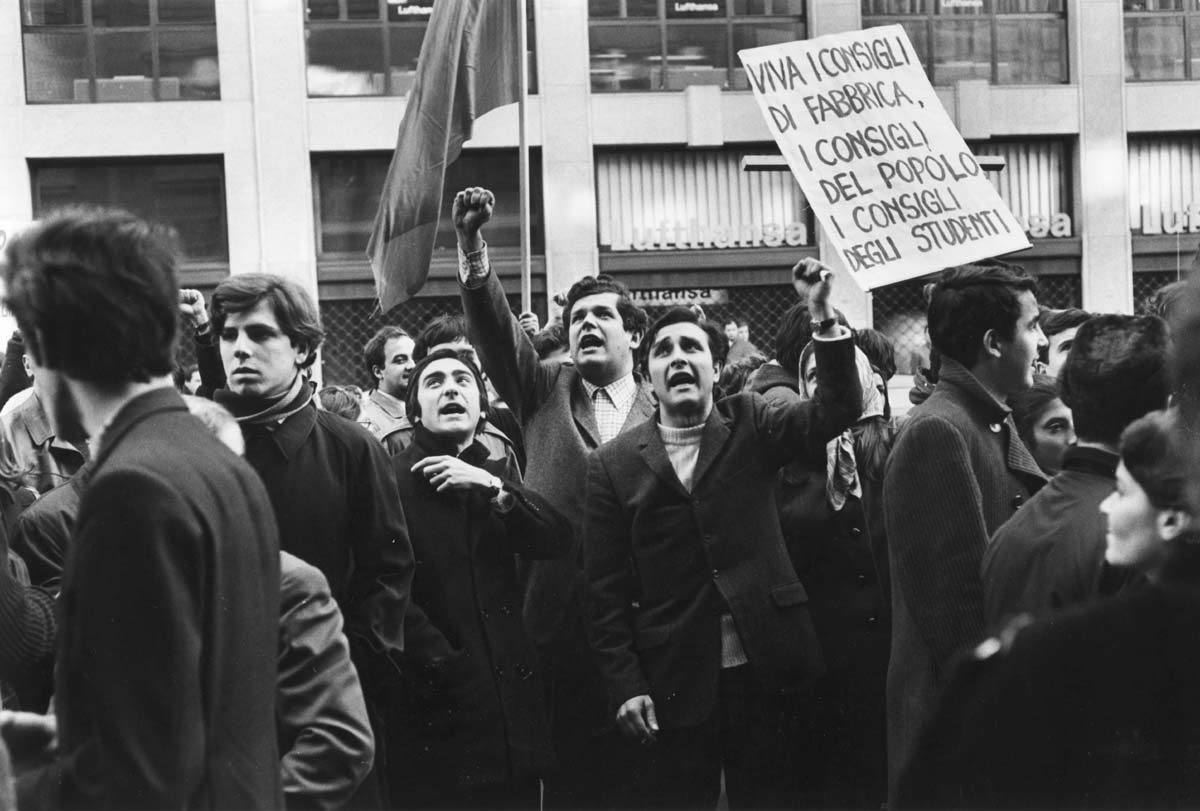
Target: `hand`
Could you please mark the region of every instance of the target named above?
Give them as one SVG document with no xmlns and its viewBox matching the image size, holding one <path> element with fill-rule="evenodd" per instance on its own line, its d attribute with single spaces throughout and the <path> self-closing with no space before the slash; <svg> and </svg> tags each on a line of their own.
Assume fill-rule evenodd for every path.
<svg viewBox="0 0 1200 811">
<path fill-rule="evenodd" d="M 210 319 L 206 307 L 204 296 L 200 291 L 193 289 L 181 289 L 179 293 L 179 307 L 182 318 L 195 329 L 199 329 L 208 324 Z"/>
<path fill-rule="evenodd" d="M 617 724 L 624 734 L 631 739 L 641 741 L 645 746 L 654 743 L 659 729 L 657 721 L 653 699 L 648 695 L 640 695 L 627 700 L 619 709 L 617 715 Z"/>
<path fill-rule="evenodd" d="M 828 302 L 831 288 L 832 271 L 817 260 L 810 257 L 800 261 L 792 271 L 795 283 L 804 285 L 807 306 L 814 325 L 834 316 Z"/>
<path fill-rule="evenodd" d="M 0 711 L 0 732 L 14 759 L 25 760 L 52 756 L 57 748 L 57 724 L 55 715 L 42 715 L 28 712 Z"/>
<path fill-rule="evenodd" d="M 479 234 L 480 228 L 491 219 L 495 202 L 493 192 L 480 187 L 471 187 L 458 192 L 455 196 L 452 207 L 452 218 L 458 237 L 460 247 L 466 252 L 478 251 L 482 246 L 483 240 Z"/>
<path fill-rule="evenodd" d="M 410 468 L 413 473 L 424 475 L 439 493 L 450 490 L 487 492 L 490 488 L 493 475 L 481 468 L 470 465 L 455 457 L 444 455 L 425 457 Z"/>
<path fill-rule="evenodd" d="M 537 314 L 527 311 L 522 313 L 518 318 L 518 322 L 521 328 L 531 337 L 539 331 L 540 327 L 540 323 Z"/>
</svg>

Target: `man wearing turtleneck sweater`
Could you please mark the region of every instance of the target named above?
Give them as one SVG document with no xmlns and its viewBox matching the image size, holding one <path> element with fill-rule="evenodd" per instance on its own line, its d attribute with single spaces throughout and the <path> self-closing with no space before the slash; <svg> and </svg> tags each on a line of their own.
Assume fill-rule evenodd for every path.
<svg viewBox="0 0 1200 811">
<path fill-rule="evenodd" d="M 600 447 L 589 460 L 584 532 L 585 565 L 590 588 L 590 637 L 605 678 L 619 728 L 644 747 L 644 778 L 633 801 L 651 807 L 714 807 L 723 773 L 730 807 L 785 807 L 795 804 L 786 783 L 796 764 L 788 763 L 787 700 L 779 694 L 797 691 L 821 672 L 820 652 L 805 603 L 808 598 L 786 554 L 774 501 L 774 475 L 785 463 L 822 447 L 851 424 L 862 408 L 851 333 L 830 317 L 828 273 L 813 262 L 808 304 L 814 316 L 820 383 L 815 400 L 774 406 L 755 393 L 736 395 L 713 405 L 713 384 L 726 339 L 720 330 L 682 307 L 666 312 L 647 332 L 649 374 L 658 404 L 657 415 Z"/>
<path fill-rule="evenodd" d="M 309 295 L 294 282 L 269 274 L 237 274 L 219 284 L 212 297 L 212 316 L 228 384 L 213 397 L 231 411 L 241 426 L 246 440 L 245 458 L 262 478 L 276 513 L 282 549 L 322 570 L 343 613 L 353 660 L 361 679 L 377 744 L 375 768 L 361 786 L 351 807 L 379 807 L 384 798 L 373 794 L 381 784 L 374 776 L 385 767 L 383 708 L 387 691 L 398 683 L 397 657 L 403 648 L 403 624 L 413 572 L 413 556 L 395 477 L 385 450 L 364 427 L 317 408 L 302 370 L 312 363 L 323 335 L 317 310 Z"/>
</svg>

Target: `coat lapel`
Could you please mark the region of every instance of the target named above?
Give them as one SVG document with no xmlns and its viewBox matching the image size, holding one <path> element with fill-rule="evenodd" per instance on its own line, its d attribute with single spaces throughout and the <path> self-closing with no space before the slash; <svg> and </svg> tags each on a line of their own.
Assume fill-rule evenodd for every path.
<svg viewBox="0 0 1200 811">
<path fill-rule="evenodd" d="M 725 421 L 714 407 L 706 421 L 703 433 L 693 481 L 693 491 L 697 490 L 705 475 L 731 435 L 731 431 Z"/>
<path fill-rule="evenodd" d="M 1006 463 L 1012 471 L 1032 476 L 1044 482 L 1047 477 L 1037 464 L 1028 448 L 1020 438 L 1012 418 L 1008 416 L 1004 421 L 1007 444 Z"/>
<path fill-rule="evenodd" d="M 650 394 L 651 389 L 645 382 L 639 382 L 637 391 L 629 413 L 621 428 L 621 433 L 630 430 L 635 426 L 656 415 L 657 408 Z"/>
<path fill-rule="evenodd" d="M 601 443 L 592 403 L 583 384 L 582 377 L 577 374 L 575 382 L 571 389 L 571 408 L 574 419 L 589 448 L 597 448 Z"/>
<path fill-rule="evenodd" d="M 649 468 L 665 483 L 685 499 L 689 495 L 675 472 L 667 454 L 657 427 L 657 421 L 648 421 L 633 430 L 641 433 L 638 443 L 642 457 Z"/>
</svg>

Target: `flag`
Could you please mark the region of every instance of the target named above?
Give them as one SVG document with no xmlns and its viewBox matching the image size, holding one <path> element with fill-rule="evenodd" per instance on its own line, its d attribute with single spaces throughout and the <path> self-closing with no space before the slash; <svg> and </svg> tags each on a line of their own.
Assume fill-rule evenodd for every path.
<svg viewBox="0 0 1200 811">
<path fill-rule="evenodd" d="M 518 0 L 435 0 L 419 57 L 415 81 L 399 131 L 397 145 L 386 178 L 367 251 L 383 313 L 416 294 L 427 279 L 441 207 L 446 167 L 459 157 L 463 143 L 471 137 L 474 120 L 488 111 L 519 100 Z"/>
</svg>

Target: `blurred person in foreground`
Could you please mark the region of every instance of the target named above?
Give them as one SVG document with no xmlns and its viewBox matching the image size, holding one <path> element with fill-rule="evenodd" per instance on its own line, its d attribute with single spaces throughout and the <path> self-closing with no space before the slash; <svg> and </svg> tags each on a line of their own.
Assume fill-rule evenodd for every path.
<svg viewBox="0 0 1200 811">
<path fill-rule="evenodd" d="M 282 803 L 274 720 L 279 564 L 277 531 L 268 496 L 254 472 L 189 414 L 170 377 L 177 336 L 177 251 L 173 239 L 131 215 L 116 210 L 82 209 L 56 212 L 9 244 L 4 258 L 7 301 L 22 330 L 55 423 L 66 440 L 93 438 L 96 466 L 80 507 L 67 559 L 60 602 L 61 624 L 56 670 L 57 750 L 50 763 L 23 775 L 18 787 L 21 808 L 277 808 Z M 8 725 L 4 734 L 13 742 L 21 731 Z"/>
</svg>

